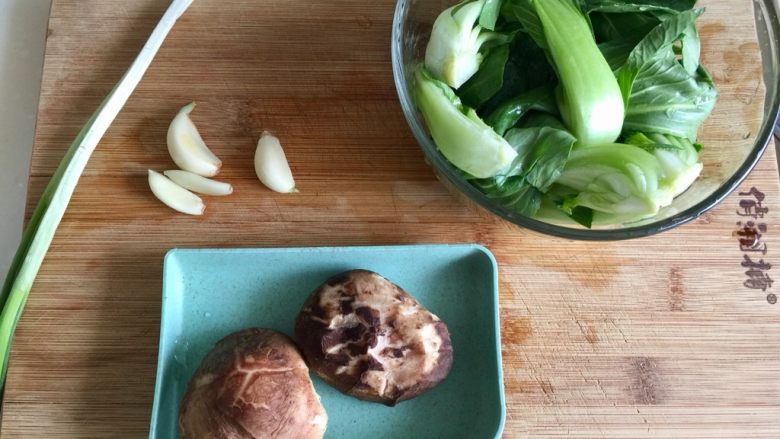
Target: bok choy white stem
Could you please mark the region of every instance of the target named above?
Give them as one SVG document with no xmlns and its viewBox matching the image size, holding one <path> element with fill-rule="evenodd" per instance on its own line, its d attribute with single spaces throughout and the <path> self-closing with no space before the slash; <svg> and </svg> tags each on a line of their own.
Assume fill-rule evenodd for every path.
<svg viewBox="0 0 780 439">
<path fill-rule="evenodd" d="M 489 30 L 494 28 L 498 13 L 496 1 L 490 1 L 490 13 L 482 16 L 485 0 L 460 3 L 447 9 L 439 15 L 434 23 L 430 39 L 426 49 L 425 58 L 425 65 L 437 78 L 454 88 L 458 88 L 477 72 L 484 57 L 482 50 L 487 43 L 507 42 L 511 39 L 502 34 L 485 30 L 478 22 L 487 22 Z"/>
<path fill-rule="evenodd" d="M 560 80 L 560 86 L 557 93 L 562 117 L 580 143 L 587 145 L 614 142 L 621 133 L 624 116 L 624 104 L 620 89 L 609 65 L 599 50 L 589 25 L 587 19 L 572 0 L 533 0 L 533 4 L 543 27 L 550 56 L 557 70 Z"/>
<path fill-rule="evenodd" d="M 194 0 L 174 0 L 171 4 L 138 56 L 123 77 L 92 116 L 71 145 L 40 199 L 26 228 L 0 294 L 0 301 L 3 307 L 0 313 L 0 385 L 4 384 L 7 371 L 11 340 L 36 276 L 81 175 L 93 151 L 143 76 L 175 22 L 186 10 Z"/>
</svg>

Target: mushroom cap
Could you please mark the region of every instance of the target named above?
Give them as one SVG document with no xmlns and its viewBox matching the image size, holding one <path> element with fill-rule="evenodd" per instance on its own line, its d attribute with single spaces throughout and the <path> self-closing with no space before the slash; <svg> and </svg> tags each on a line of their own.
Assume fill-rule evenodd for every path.
<svg viewBox="0 0 780 439">
<path fill-rule="evenodd" d="M 179 426 L 182 439 L 208 438 L 219 439 L 319 439 L 323 437 L 327 422 L 327 416 L 314 389 L 308 373 L 308 369 L 293 341 L 285 335 L 269 329 L 251 328 L 231 334 L 219 341 L 205 357 L 190 382 L 180 407 Z"/>
<path fill-rule="evenodd" d="M 404 290 L 378 274 L 367 270 L 352 270 L 332 277 L 313 292 L 303 305 L 295 324 L 295 337 L 311 369 L 325 381 L 345 393 L 363 399 L 393 405 L 400 401 L 412 398 L 430 389 L 446 378 L 452 366 L 452 345 L 447 325 L 425 308 Z"/>
</svg>

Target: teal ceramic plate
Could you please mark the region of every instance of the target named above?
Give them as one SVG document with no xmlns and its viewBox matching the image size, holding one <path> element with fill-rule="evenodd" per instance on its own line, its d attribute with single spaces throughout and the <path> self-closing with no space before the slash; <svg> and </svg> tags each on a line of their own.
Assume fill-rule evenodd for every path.
<svg viewBox="0 0 780 439">
<path fill-rule="evenodd" d="M 475 245 L 416 245 L 412 246 L 265 249 L 173 249 L 166 255 L 164 268 L 162 316 L 156 388 L 149 437 L 155 439 L 176 438 L 178 405 L 187 383 L 207 351 L 220 339 L 231 332 L 249 327 L 269 327 L 291 335 L 295 316 L 305 298 L 321 283 L 334 274 L 351 269 L 362 268 L 375 271 L 401 286 L 448 325 L 454 349 L 453 367 L 447 379 L 429 392 L 391 408 L 345 396 L 314 377 L 314 383 L 329 417 L 326 438 L 373 438 L 398 439 L 459 438 L 478 439 L 500 437 L 505 415 L 499 339 L 497 269 L 493 255 L 483 247 Z"/>
</svg>

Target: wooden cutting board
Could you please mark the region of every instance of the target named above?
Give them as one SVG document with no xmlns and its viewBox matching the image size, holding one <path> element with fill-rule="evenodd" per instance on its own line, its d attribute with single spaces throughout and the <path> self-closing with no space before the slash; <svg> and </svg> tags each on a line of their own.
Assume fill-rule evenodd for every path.
<svg viewBox="0 0 780 439">
<path fill-rule="evenodd" d="M 81 181 L 33 289 L 14 342 L 2 420 L 2 435 L 7 438 L 142 437 L 147 433 L 154 385 L 160 312 L 162 256 L 171 247 L 250 247 L 475 242 L 489 246 L 500 264 L 503 352 L 508 411 L 505 437 L 780 438 L 780 305 L 775 305 L 778 286 L 765 284 L 777 272 L 758 263 L 780 264 L 780 184 L 772 147 L 740 190 L 698 220 L 662 235 L 627 242 L 591 243 L 555 239 L 515 228 L 459 203 L 432 175 L 401 114 L 392 80 L 389 49 L 393 1 L 197 0 L 169 37 L 147 75 L 98 148 Z M 130 63 L 166 7 L 167 0 L 53 0 L 28 201 L 32 207 L 73 137 Z M 762 87 L 750 2 L 710 1 L 702 25 L 705 59 L 721 90 L 721 101 L 705 132 L 708 145 L 743 145 L 756 131 L 740 132 L 733 127 L 759 127 Z M 225 162 L 220 178 L 235 184 L 234 196 L 208 199 L 207 215 L 199 219 L 174 213 L 155 200 L 146 186 L 146 168 L 161 170 L 173 167 L 165 147 L 165 129 L 178 108 L 194 99 L 199 105 L 193 116 L 208 143 Z M 273 130 L 283 141 L 301 192 L 294 195 L 275 195 L 258 184 L 251 165 L 255 143 L 263 129 Z M 743 251 L 739 246 L 747 219 L 762 224 L 760 253 Z M 758 219 L 740 216 L 759 197 L 767 211 Z M 744 267 L 748 255 L 756 266 Z"/>
</svg>

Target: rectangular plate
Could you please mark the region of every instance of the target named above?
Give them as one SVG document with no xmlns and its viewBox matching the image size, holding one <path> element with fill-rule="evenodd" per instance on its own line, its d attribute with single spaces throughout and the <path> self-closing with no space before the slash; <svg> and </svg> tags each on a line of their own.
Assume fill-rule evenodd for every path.
<svg viewBox="0 0 780 439">
<path fill-rule="evenodd" d="M 417 245 L 413 246 L 264 249 L 173 249 L 166 254 L 163 278 L 163 300 L 157 378 L 149 438 L 178 438 L 177 426 L 178 406 L 190 378 L 209 349 L 220 339 L 232 332 L 249 327 L 268 327 L 291 335 L 294 319 L 306 297 L 327 278 L 340 272 L 360 268 L 376 271 L 403 288 L 448 325 L 454 349 L 453 369 L 445 381 L 425 394 L 392 408 L 343 395 L 314 376 L 313 382 L 329 417 L 326 438 L 498 438 L 504 426 L 505 410 L 500 352 L 497 269 L 495 259 L 486 248 L 476 245 Z"/>
</svg>

